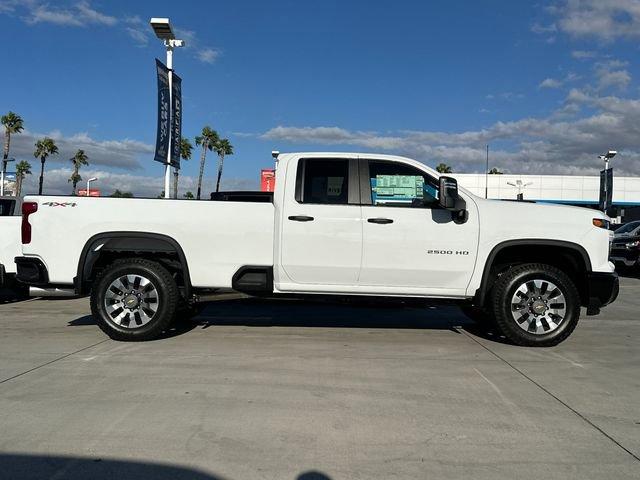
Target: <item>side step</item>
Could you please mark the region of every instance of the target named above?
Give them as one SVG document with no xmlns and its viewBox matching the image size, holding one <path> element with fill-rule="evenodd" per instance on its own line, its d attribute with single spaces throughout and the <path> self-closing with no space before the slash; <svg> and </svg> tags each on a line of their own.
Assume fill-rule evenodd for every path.
<svg viewBox="0 0 640 480">
<path fill-rule="evenodd" d="M 243 266 L 235 273 L 232 279 L 232 287 L 235 291 L 253 295 L 268 294 L 273 294 L 273 267 L 259 266 Z"/>
</svg>

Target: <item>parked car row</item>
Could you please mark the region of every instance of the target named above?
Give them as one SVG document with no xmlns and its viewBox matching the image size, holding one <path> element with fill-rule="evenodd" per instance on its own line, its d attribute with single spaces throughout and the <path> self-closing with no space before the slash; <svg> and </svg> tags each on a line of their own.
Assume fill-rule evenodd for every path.
<svg viewBox="0 0 640 480">
<path fill-rule="evenodd" d="M 614 231 L 614 236 L 611 252 L 611 260 L 618 266 L 640 270 L 640 221 L 636 221 L 625 224 Z"/>
</svg>

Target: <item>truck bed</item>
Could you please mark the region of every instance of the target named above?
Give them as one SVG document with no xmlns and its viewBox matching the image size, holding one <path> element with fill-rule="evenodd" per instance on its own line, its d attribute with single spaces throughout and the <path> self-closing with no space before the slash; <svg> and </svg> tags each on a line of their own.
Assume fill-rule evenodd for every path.
<svg viewBox="0 0 640 480">
<path fill-rule="evenodd" d="M 26 198 L 25 202 L 38 202 L 38 211 L 28 218 L 33 231 L 31 244 L 23 245 L 23 255 L 39 255 L 52 276 L 48 281 L 53 284 L 72 284 L 76 274 L 81 253 L 92 237 L 109 232 L 138 232 L 142 234 L 162 235 L 173 239 L 182 249 L 186 258 L 193 287 L 216 288 L 230 288 L 233 275 L 240 267 L 247 265 L 273 266 L 274 206 L 269 202 L 238 201 L 230 198 L 226 201 L 209 201 L 94 197 L 35 196 Z"/>
</svg>

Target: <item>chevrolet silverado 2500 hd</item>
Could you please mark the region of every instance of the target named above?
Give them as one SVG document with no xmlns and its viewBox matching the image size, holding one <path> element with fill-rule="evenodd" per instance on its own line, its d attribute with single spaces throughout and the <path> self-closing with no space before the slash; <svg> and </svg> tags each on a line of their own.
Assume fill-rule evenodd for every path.
<svg viewBox="0 0 640 480">
<path fill-rule="evenodd" d="M 216 195 L 209 201 L 67 197 L 27 197 L 23 206 L 22 255 L 16 259 L 19 280 L 43 289 L 72 294 L 91 294 L 91 310 L 100 327 L 115 340 L 153 339 L 170 326 L 179 311 L 215 293 L 232 290 L 257 295 L 350 295 L 423 298 L 432 301 L 456 301 L 471 307 L 475 318 L 492 320 L 506 337 L 520 345 L 554 345 L 567 338 L 576 326 L 583 305 L 591 315 L 616 298 L 619 280 L 608 257 L 611 234 L 605 214 L 584 208 L 482 199 L 457 186 L 455 179 L 444 176 L 418 162 L 398 156 L 344 153 L 281 153 L 277 160 L 276 187 L 272 197 L 261 195 Z"/>
</svg>

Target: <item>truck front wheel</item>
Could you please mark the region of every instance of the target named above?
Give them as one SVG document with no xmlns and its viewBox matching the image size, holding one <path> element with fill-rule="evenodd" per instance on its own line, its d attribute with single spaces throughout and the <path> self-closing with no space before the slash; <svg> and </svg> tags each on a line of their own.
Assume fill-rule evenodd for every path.
<svg viewBox="0 0 640 480">
<path fill-rule="evenodd" d="M 178 288 L 170 273 L 158 263 L 140 258 L 116 260 L 100 274 L 93 286 L 91 296 L 91 305 L 92 313 L 99 327 L 112 339 L 124 341 L 149 340 L 157 337 L 168 328 L 174 318 L 179 298 Z"/>
<path fill-rule="evenodd" d="M 497 325 L 500 331 L 515 344 L 526 346 L 554 346 L 565 340 L 573 331 L 577 325 L 580 313 L 580 299 L 576 286 L 566 274 L 557 268 L 544 264 L 531 263 L 513 267 L 504 273 L 497 279 L 492 291 L 492 305 Z"/>
</svg>

